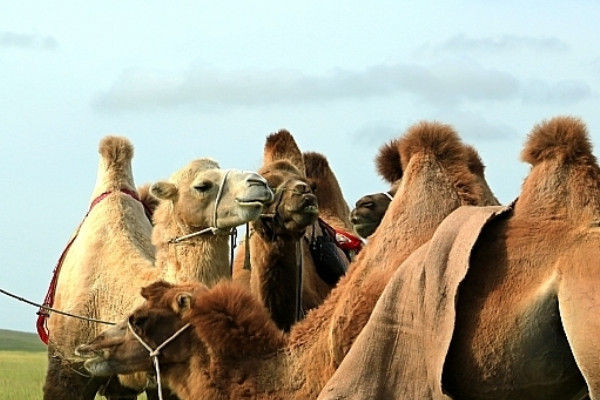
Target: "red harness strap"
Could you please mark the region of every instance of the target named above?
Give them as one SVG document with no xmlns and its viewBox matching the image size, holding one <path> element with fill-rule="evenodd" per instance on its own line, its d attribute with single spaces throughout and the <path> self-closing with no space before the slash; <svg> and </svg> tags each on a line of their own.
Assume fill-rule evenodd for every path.
<svg viewBox="0 0 600 400">
<path fill-rule="evenodd" d="M 75 233 L 69 241 L 61 254 L 53 272 L 53 275 L 46 295 L 42 304 L 45 307 L 41 307 L 37 312 L 38 317 L 36 323 L 36 328 L 41 341 L 48 345 L 49 337 L 49 331 L 47 325 L 47 318 L 49 317 L 49 313 L 47 307 L 52 307 L 54 302 L 57 282 L 61 267 L 65 257 L 70 247 L 76 238 L 83 223 L 91 211 L 95 206 L 112 192 L 108 191 L 101 194 L 93 200 L 88 211 L 87 212 L 79 225 Z M 124 188 L 123 187 L 120 191 L 141 202 L 137 192 Z M 147 210 L 146 204 L 144 207 Z"/>
<path fill-rule="evenodd" d="M 328 224 L 323 220 L 319 218 L 322 228 L 323 228 L 329 231 L 330 236 L 334 238 L 337 246 L 341 249 L 345 251 L 355 251 L 357 254 L 362 248 L 364 243 L 363 243 L 362 239 L 358 237 L 340 229 L 337 229 Z"/>
</svg>

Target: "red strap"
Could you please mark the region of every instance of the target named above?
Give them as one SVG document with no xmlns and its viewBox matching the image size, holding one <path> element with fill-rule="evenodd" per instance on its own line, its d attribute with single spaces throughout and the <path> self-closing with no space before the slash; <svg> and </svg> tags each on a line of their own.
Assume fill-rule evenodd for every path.
<svg viewBox="0 0 600 400">
<path fill-rule="evenodd" d="M 53 275 L 46 295 L 42 304 L 45 307 L 52 307 L 54 302 L 57 282 L 61 267 L 65 257 L 70 247 L 76 238 L 79 232 L 79 230 L 84 221 L 95 206 L 112 192 L 108 191 L 101 194 L 92 201 L 89 209 L 82 220 L 73 236 L 69 241 L 61 254 L 53 272 Z M 47 324 L 47 319 L 49 316 L 49 311 L 45 308 L 40 308 L 37 312 L 38 317 L 36 323 L 36 328 L 39 336 L 43 343 L 48 344 L 49 338 L 49 332 Z M 120 191 L 141 202 L 137 192 L 124 188 L 123 187 Z M 146 205 L 143 206 L 147 209 Z"/>
<path fill-rule="evenodd" d="M 358 237 L 340 229 L 337 229 L 328 224 L 323 220 L 319 217 L 319 223 L 323 229 L 329 232 L 330 236 L 334 238 L 337 245 L 340 249 L 348 251 L 354 250 L 357 253 L 362 249 L 363 243 L 362 239 Z"/>
</svg>

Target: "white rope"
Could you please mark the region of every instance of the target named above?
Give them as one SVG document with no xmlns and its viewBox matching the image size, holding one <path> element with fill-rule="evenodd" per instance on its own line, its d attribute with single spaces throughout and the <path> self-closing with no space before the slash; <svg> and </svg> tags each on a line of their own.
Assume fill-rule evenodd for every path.
<svg viewBox="0 0 600 400">
<path fill-rule="evenodd" d="M 213 226 L 202 229 L 202 230 L 185 235 L 173 238 L 168 241 L 170 243 L 179 243 L 190 238 L 211 232 L 215 236 L 219 230 L 217 227 L 218 210 L 218 206 L 221 200 L 223 193 L 225 183 L 228 176 L 232 169 L 227 169 L 221 181 L 215 200 L 214 210 L 213 217 Z M 232 234 L 233 229 L 232 228 L 228 234 Z"/>
<path fill-rule="evenodd" d="M 188 323 L 181 328 L 168 338 L 161 344 L 155 349 L 153 349 L 136 333 L 129 320 L 128 321 L 128 327 L 131 332 L 136 339 L 140 342 L 145 349 L 149 351 L 149 355 L 152 361 L 155 368 L 157 381 L 158 391 L 159 400 L 163 400 L 162 391 L 162 387 L 158 357 L 161 349 L 163 349 L 166 345 L 172 341 L 180 334 L 186 329 L 192 325 Z"/>
<path fill-rule="evenodd" d="M 388 197 L 391 202 L 393 200 L 393 196 L 387 192 L 383 192 L 381 193 Z"/>
</svg>

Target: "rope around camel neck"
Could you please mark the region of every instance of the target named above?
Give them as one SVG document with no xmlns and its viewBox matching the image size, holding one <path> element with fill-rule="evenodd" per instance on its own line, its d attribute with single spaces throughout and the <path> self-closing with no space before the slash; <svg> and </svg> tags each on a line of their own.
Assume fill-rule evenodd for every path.
<svg viewBox="0 0 600 400">
<path fill-rule="evenodd" d="M 163 400 L 162 391 L 162 387 L 158 357 L 160 350 L 173 340 L 186 329 L 192 325 L 189 322 L 164 341 L 155 349 L 153 349 L 136 333 L 129 320 L 127 322 L 129 330 L 131 331 L 133 335 L 140 343 L 145 349 L 149 351 L 149 355 L 154 365 L 157 377 L 157 388 L 159 400 Z"/>
</svg>

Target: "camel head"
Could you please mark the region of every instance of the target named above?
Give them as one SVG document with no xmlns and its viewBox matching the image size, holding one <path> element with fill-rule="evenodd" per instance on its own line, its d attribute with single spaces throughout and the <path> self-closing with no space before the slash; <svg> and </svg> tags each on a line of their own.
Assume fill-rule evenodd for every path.
<svg viewBox="0 0 600 400">
<path fill-rule="evenodd" d="M 191 162 L 185 167 L 173 174 L 169 181 L 160 181 L 153 184 L 150 189 L 151 194 L 161 201 L 155 212 L 155 220 L 174 218 L 180 227 L 187 227 L 190 233 L 209 227 L 216 228 L 221 231 L 225 231 L 258 218 L 264 206 L 273 201 L 273 194 L 265 179 L 256 173 L 237 170 L 221 170 L 216 162 L 210 159 L 199 159 Z"/>
<path fill-rule="evenodd" d="M 361 197 L 356 203 L 350 214 L 350 220 L 353 226 L 354 231 L 360 236 L 365 239 L 369 237 L 376 229 L 379 225 L 397 189 L 397 186 L 385 192 L 369 194 Z"/>
<path fill-rule="evenodd" d="M 247 289 L 232 282 L 222 282 L 209 289 L 201 283 L 173 284 L 162 281 L 157 281 L 143 288 L 141 292 L 146 301 L 133 311 L 126 320 L 106 330 L 86 344 L 78 345 L 76 355 L 84 359 L 84 366 L 93 376 L 106 376 L 153 371 L 153 366 L 148 348 L 155 350 L 160 346 L 158 358 L 161 374 L 170 386 L 170 372 L 179 375 L 192 372 L 188 361 L 194 357 L 194 367 L 206 370 L 229 359 L 235 364 L 255 357 L 273 353 L 286 345 L 285 335 L 277 328 L 264 308 Z"/>
<path fill-rule="evenodd" d="M 266 207 L 260 219 L 256 221 L 254 228 L 271 236 L 277 236 L 299 238 L 303 235 L 307 227 L 316 222 L 319 211 L 317 198 L 313 191 L 313 187 L 310 181 L 306 178 L 303 157 L 292 136 L 288 131 L 282 130 L 267 137 L 265 148 L 264 161 L 259 173 L 265 178 L 275 194 L 275 200 Z"/>
<path fill-rule="evenodd" d="M 142 289 L 142 296 L 147 300 L 139 307 L 124 321 L 104 331 L 90 342 L 77 347 L 74 353 L 85 359 L 84 367 L 95 376 L 111 376 L 115 374 L 127 374 L 137 372 L 149 372 L 153 370 L 153 366 L 149 350 L 143 345 L 142 341 L 152 349 L 156 349 L 164 342 L 185 325 L 182 318 L 185 313 L 189 312 L 190 303 L 194 293 L 208 290 L 202 283 L 181 285 L 174 289 L 172 285 L 162 281 L 158 281 Z M 189 358 L 192 330 L 188 329 L 178 334 L 172 339 L 172 344 L 161 348 L 159 361 L 161 368 L 165 365 L 183 362 Z"/>
</svg>

